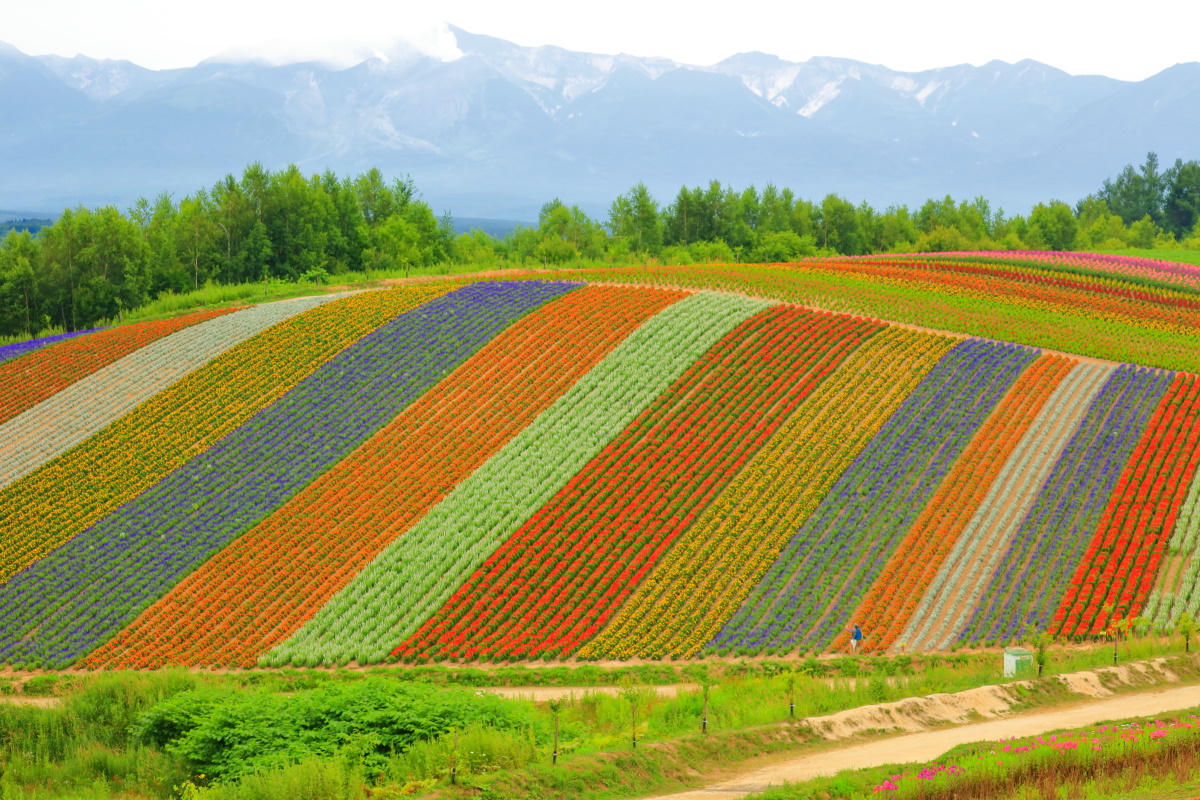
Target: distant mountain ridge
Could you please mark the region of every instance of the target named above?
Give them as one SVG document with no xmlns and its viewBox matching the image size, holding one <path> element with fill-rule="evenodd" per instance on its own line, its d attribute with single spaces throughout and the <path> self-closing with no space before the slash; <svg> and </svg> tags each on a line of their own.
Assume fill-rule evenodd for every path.
<svg viewBox="0 0 1200 800">
<path fill-rule="evenodd" d="M 1139 83 L 1069 74 L 1032 60 L 955 66 L 909 73 L 847 59 L 820 57 L 793 63 L 765 53 L 742 53 L 705 68 L 657 58 L 575 52 L 552 46 L 528 47 L 451 27 L 461 56 L 449 61 L 412 52 L 393 58 L 371 57 L 347 69 L 311 62 L 284 64 L 210 59 L 192 68 L 153 71 L 127 61 L 28 55 L 0 43 L 0 206 L 53 210 L 78 202 L 127 204 L 140 195 L 189 192 L 257 160 L 275 168 L 294 161 L 307 171 L 356 172 L 375 165 L 390 174 L 410 174 L 432 207 L 465 216 L 533 219 L 541 203 L 557 196 L 601 214 L 613 196 L 644 180 L 664 203 L 682 186 L 715 179 L 738 186 L 772 182 L 816 199 L 830 191 L 881 206 L 951 193 L 962 198 L 981 194 L 1015 212 L 1053 196 L 1071 201 L 1097 188 L 1103 179 L 1155 149 L 1164 162 L 1200 156 L 1200 63 L 1179 64 Z"/>
</svg>

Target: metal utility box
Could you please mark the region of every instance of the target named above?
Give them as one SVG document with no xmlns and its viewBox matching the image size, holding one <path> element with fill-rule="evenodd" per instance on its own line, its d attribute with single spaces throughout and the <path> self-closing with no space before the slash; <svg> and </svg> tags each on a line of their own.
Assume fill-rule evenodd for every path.
<svg viewBox="0 0 1200 800">
<path fill-rule="evenodd" d="M 1032 673 L 1034 666 L 1034 660 L 1032 651 L 1021 648 L 1007 648 L 1004 653 L 1004 663 L 1003 676 L 1008 677 L 1014 677 L 1020 673 Z"/>
</svg>

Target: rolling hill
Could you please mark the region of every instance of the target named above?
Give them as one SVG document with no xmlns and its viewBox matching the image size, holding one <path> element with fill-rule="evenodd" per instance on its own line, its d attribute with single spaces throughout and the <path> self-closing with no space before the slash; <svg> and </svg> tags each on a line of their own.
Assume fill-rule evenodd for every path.
<svg viewBox="0 0 1200 800">
<path fill-rule="evenodd" d="M 871 653 L 1001 644 L 1044 629 L 1065 637 L 1090 637 L 1139 614 L 1164 627 L 1200 610 L 1195 549 L 1200 529 L 1200 267 L 1133 258 L 1054 253 L 962 253 L 815 260 L 785 265 L 631 268 L 461 279 L 320 296 L 112 328 L 0 348 L 0 661 L 18 667 L 150 668 L 170 664 L 233 666 L 447 660 L 619 659 L 805 653 L 845 649 L 847 625 L 862 622 Z"/>
</svg>

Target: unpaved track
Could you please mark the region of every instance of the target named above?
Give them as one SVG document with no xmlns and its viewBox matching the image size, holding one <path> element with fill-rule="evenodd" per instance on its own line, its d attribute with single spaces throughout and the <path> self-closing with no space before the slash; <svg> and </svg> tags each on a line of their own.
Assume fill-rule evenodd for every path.
<svg viewBox="0 0 1200 800">
<path fill-rule="evenodd" d="M 1089 725 L 1108 720 L 1169 713 L 1200 705 L 1200 685 L 1118 696 L 1059 710 L 1041 712 L 940 730 L 916 733 L 816 753 L 777 763 L 702 789 L 656 797 L 651 800 L 708 800 L 744 797 L 751 793 L 764 791 L 769 785 L 803 781 L 832 774 L 847 769 L 872 767 L 890 763 L 925 763 L 935 759 L 956 745 L 978 741 L 1035 735 L 1057 729 Z"/>
<path fill-rule="evenodd" d="M 46 707 L 56 707 L 61 703 L 61 699 L 57 697 L 40 697 L 18 696 L 0 696 L 0 703 L 5 703 L 13 705 L 24 705 Z"/>
<path fill-rule="evenodd" d="M 616 696 L 623 690 L 619 687 L 607 686 L 576 687 L 540 686 L 529 686 L 527 687 L 481 687 L 478 691 L 515 699 L 542 701 L 571 698 L 579 698 L 589 694 L 600 694 Z M 673 698 L 681 692 L 693 691 L 699 688 L 696 684 L 674 684 L 669 685 L 638 687 L 640 689 L 652 690 L 662 697 Z"/>
</svg>

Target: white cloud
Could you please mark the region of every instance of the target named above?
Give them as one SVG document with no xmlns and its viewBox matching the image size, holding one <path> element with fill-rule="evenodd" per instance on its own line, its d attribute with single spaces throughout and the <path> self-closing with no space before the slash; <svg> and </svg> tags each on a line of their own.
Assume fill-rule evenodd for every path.
<svg viewBox="0 0 1200 800">
<path fill-rule="evenodd" d="M 336 68 L 344 68 L 356 65 L 370 58 L 379 58 L 386 62 L 400 61 L 416 55 L 431 56 L 448 62 L 462 56 L 453 35 L 445 24 L 434 24 L 423 30 L 410 31 L 398 38 L 379 35 L 372 37 L 338 36 L 323 38 L 272 39 L 268 41 L 232 46 L 205 60 L 222 63 L 234 63 L 257 61 L 277 65 L 312 61 Z"/>
<path fill-rule="evenodd" d="M 797 61 L 817 55 L 842 56 L 911 71 L 955 64 L 1032 58 L 1076 74 L 1100 74 L 1139 80 L 1180 61 L 1197 59 L 1192 24 L 1157 25 L 1147 35 L 1129 36 L 1128 10 L 1112 0 L 1099 0 L 1081 14 L 1077 3 L 1012 0 L 1002 6 L 965 4 L 958 0 L 860 0 L 854 3 L 797 3 L 793 0 L 753 0 L 682 11 L 677 1 L 609 0 L 603 4 L 565 4 L 558 0 L 441 0 L 436 5 L 412 0 L 218 0 L 187 4 L 147 0 L 40 0 L 36 3 L 12 3 L 5 12 L 0 37 L 27 52 L 124 58 L 155 68 L 189 66 L 222 52 L 246 53 L 269 41 L 275 58 L 314 53 L 341 62 L 358 54 L 361 42 L 374 47 L 398 40 L 418 40 L 443 21 L 526 45 L 556 44 L 570 49 L 666 57 L 692 64 L 710 64 L 740 51 L 759 50 Z M 1194 0 L 1161 0 L 1153 5 L 1153 19 L 1182 21 L 1195 14 Z M 445 43 L 437 40 L 425 44 L 440 54 Z"/>
</svg>

